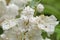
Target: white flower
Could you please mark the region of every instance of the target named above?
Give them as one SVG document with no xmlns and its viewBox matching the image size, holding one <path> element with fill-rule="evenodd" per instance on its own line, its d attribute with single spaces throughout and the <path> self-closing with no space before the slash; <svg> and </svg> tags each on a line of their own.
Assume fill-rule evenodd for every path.
<svg viewBox="0 0 60 40">
<path fill-rule="evenodd" d="M 9 4 L 7 7 L 7 9 L 9 13 L 10 14 L 14 15 L 15 14 L 15 15 L 19 15 L 18 14 L 19 7 L 17 5 L 13 4 Z M 11 13 L 15 13 L 14 14 L 13 14 Z"/>
<path fill-rule="evenodd" d="M 16 34 L 13 29 L 12 31 L 13 27 L 12 29 L 5 31 L 4 32 L 1 36 L 2 39 L 5 40 L 19 40 L 23 39 L 28 40 L 42 40 L 41 32 L 39 28 L 38 30 L 37 28 L 32 30 L 28 32 L 29 31 L 22 32 L 21 31 L 19 35 L 17 30 Z M 15 28 L 15 30 L 16 30 L 16 29 Z"/>
<path fill-rule="evenodd" d="M 3 34 L 0 35 L 0 40 L 51 40 L 48 38 L 43 39 L 43 38 L 41 34 L 42 34 L 42 30 L 46 31 L 48 33 L 48 35 L 52 34 L 54 32 L 54 30 L 57 24 L 59 23 L 59 21 L 57 21 L 56 17 L 54 15 L 51 15 L 51 16 L 44 16 L 44 15 L 36 16 L 36 17 L 34 17 L 34 12 L 36 11 L 32 8 L 29 6 L 26 7 L 26 4 L 28 4 L 28 2 L 30 2 L 31 0 L 11 0 L 11 1 L 8 6 L 6 4 L 4 0 L 0 0 L 0 14 L 1 16 L 0 16 L 0 20 L 3 22 L 0 22 L 1 27 L 1 25 L 4 31 Z M 42 4 L 39 4 L 37 5 L 37 11 L 41 13 L 44 10 L 44 6 Z M 16 18 L 17 15 L 19 15 L 18 10 L 21 10 L 22 8 L 23 10 L 21 11 L 21 14 L 19 18 Z M 24 9 L 23 8 L 24 8 Z M 15 18 L 16 18 L 16 19 Z"/>
<path fill-rule="evenodd" d="M 18 10 L 19 10 L 18 6 L 17 6 L 14 4 L 10 4 L 8 5 L 6 11 L 7 9 L 7 13 L 3 16 L 5 19 L 10 19 L 15 18 L 18 14 Z"/>
<path fill-rule="evenodd" d="M 0 0 L 0 18 L 3 19 L 8 19 L 15 18 L 16 15 L 18 15 L 18 10 L 19 10 L 18 6 L 17 6 L 14 4 L 9 4 L 7 7 L 5 0 Z"/>
<path fill-rule="evenodd" d="M 56 21 L 58 19 L 53 15 L 50 16 L 51 19 Z"/>
<path fill-rule="evenodd" d="M 26 36 L 25 39 L 32 40 L 42 40 L 41 32 L 40 29 L 36 28 L 34 30 L 33 28 L 30 32 L 29 30 L 26 34 L 28 34 L 24 36 Z"/>
<path fill-rule="evenodd" d="M 3 21 L 1 25 L 3 29 L 3 30 L 7 30 L 13 27 L 17 24 L 17 21 L 14 19 L 10 20 L 5 20 L 4 23 Z"/>
<path fill-rule="evenodd" d="M 29 1 L 32 1 L 30 0 L 11 0 L 11 3 L 13 3 L 20 7 L 20 9 L 24 8 Z"/>
<path fill-rule="evenodd" d="M 40 12 L 40 13 L 44 10 L 44 6 L 42 4 L 38 4 L 37 7 L 38 12 Z"/>
<path fill-rule="evenodd" d="M 17 40 L 17 39 L 16 35 L 12 34 L 9 32 L 10 33 L 7 32 L 3 34 L 2 33 L 1 38 L 4 40 Z"/>
<path fill-rule="evenodd" d="M 6 30 L 4 32 L 1 36 L 2 39 L 5 40 L 19 40 L 23 39 L 24 35 L 23 33 L 25 32 L 21 33 L 19 30 L 17 31 L 14 30 L 18 30 L 13 28 L 12 29 Z"/>
<path fill-rule="evenodd" d="M 45 31 L 49 34 L 52 34 L 53 33 L 56 26 L 59 22 L 59 20 L 58 22 L 54 16 L 53 18 L 53 14 L 52 16 L 47 17 L 49 16 L 40 16 L 38 19 L 38 26 L 39 28 L 44 30 Z"/>
<path fill-rule="evenodd" d="M 7 36 L 5 34 L 1 34 L 1 36 L 0 34 L 1 38 L 5 38 Z"/>
<path fill-rule="evenodd" d="M 34 18 L 29 18 L 25 16 L 23 17 L 21 17 L 18 21 L 18 25 L 20 28 L 21 29 L 24 31 L 28 30 L 29 31 L 34 28 L 37 27 L 37 23 L 36 25 L 35 20 Z"/>
<path fill-rule="evenodd" d="M 22 15 L 26 16 L 31 17 L 35 14 L 34 13 L 35 10 L 28 6 L 26 8 L 25 6 L 25 10 L 24 8 L 21 14 Z"/>
<path fill-rule="evenodd" d="M 6 12 L 6 4 L 5 0 L 0 0 L 0 19 Z"/>
</svg>

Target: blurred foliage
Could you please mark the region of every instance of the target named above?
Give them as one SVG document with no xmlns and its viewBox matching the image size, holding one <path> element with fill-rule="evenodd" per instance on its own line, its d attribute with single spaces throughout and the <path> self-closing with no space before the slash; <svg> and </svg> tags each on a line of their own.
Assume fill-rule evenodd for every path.
<svg viewBox="0 0 60 40">
<path fill-rule="evenodd" d="M 0 34 L 4 33 L 3 32 L 3 30 L 1 26 L 0 27 Z"/>
<path fill-rule="evenodd" d="M 52 14 L 56 16 L 59 21 L 60 19 L 60 0 L 41 0 L 41 3 L 43 3 L 45 7 L 44 13 L 47 14 L 47 13 Z"/>
</svg>

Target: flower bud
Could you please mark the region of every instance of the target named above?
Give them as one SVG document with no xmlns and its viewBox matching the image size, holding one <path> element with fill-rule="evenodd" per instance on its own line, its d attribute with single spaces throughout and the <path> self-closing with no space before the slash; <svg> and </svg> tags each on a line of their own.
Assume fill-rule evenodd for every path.
<svg viewBox="0 0 60 40">
<path fill-rule="evenodd" d="M 42 4 L 38 4 L 37 9 L 39 13 L 40 11 L 40 13 L 44 10 L 44 6 Z"/>
</svg>

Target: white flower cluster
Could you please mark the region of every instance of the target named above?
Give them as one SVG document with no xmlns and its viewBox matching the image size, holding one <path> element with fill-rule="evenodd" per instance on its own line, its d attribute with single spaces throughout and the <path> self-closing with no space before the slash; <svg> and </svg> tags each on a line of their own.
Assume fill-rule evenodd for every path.
<svg viewBox="0 0 60 40">
<path fill-rule="evenodd" d="M 0 14 L 1 16 L 0 17 L 1 21 L 0 19 L 0 24 L 2 27 L 4 31 L 4 33 L 0 35 L 0 40 L 46 40 L 50 40 L 50 39 L 46 37 L 47 38 L 43 39 L 42 35 L 40 34 L 42 34 L 42 30 L 46 31 L 48 35 L 53 34 L 54 30 L 56 26 L 59 22 L 60 21 L 57 21 L 56 17 L 54 15 L 48 16 L 42 15 L 34 17 L 35 10 L 29 6 L 25 6 L 27 3 L 31 1 L 32 0 L 11 0 L 10 4 L 7 6 L 5 0 L 0 0 Z M 39 13 L 40 11 L 40 13 L 44 10 L 44 6 L 42 4 L 38 4 L 37 9 Z M 22 7 L 24 7 L 23 9 L 19 14 L 18 10 Z M 18 18 L 15 17 L 18 15 L 20 15 L 20 17 Z"/>
<path fill-rule="evenodd" d="M 13 3 L 20 7 L 20 9 L 24 8 L 28 2 L 33 1 L 31 0 L 11 0 L 10 4 L 11 3 Z"/>
</svg>

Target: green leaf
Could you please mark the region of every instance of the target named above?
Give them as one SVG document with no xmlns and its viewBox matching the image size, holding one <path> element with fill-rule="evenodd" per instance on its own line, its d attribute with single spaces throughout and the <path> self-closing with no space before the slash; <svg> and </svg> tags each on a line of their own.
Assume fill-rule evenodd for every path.
<svg viewBox="0 0 60 40">
<path fill-rule="evenodd" d="M 46 37 L 48 37 L 47 32 L 46 33 L 43 29 L 42 31 L 42 34 L 41 34 L 44 40 Z"/>
<path fill-rule="evenodd" d="M 55 31 L 51 36 L 50 34 L 50 39 L 53 40 L 57 40 L 57 33 Z"/>
<path fill-rule="evenodd" d="M 44 13 L 47 14 L 55 15 L 56 16 L 59 21 L 60 19 L 60 12 L 56 9 L 53 7 L 49 5 L 45 5 L 45 8 Z"/>
<path fill-rule="evenodd" d="M 60 40 L 60 24 L 56 26 L 55 31 L 57 34 L 57 40 Z"/>
<path fill-rule="evenodd" d="M 4 32 L 2 28 L 1 27 L 0 25 L 0 35 Z"/>
</svg>

